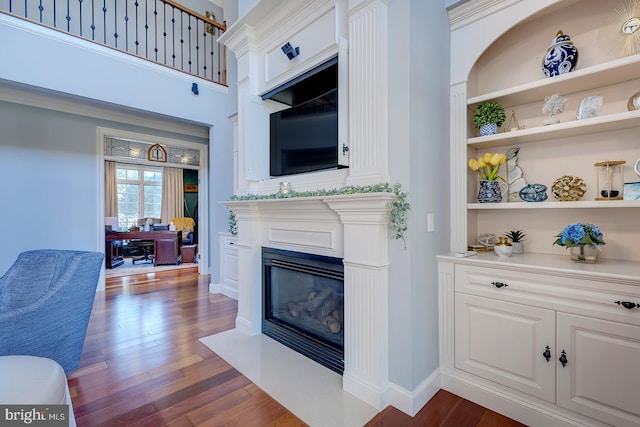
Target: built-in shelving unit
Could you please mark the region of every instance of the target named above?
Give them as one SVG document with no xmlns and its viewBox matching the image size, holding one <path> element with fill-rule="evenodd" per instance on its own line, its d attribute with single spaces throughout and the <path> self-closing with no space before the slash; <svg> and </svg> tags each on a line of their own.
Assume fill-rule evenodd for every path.
<svg viewBox="0 0 640 427">
<path fill-rule="evenodd" d="M 596 201 L 597 179 L 593 164 L 604 161 L 626 160 L 624 182 L 640 182 L 632 167 L 640 156 L 640 146 L 636 137 L 640 129 L 640 110 L 629 111 L 626 106 L 630 96 L 640 91 L 640 54 L 617 58 L 604 53 L 590 38 L 597 28 L 581 28 L 582 21 L 572 16 L 574 2 L 557 1 L 549 11 L 538 11 L 536 19 L 523 19 L 520 29 L 511 27 L 490 45 L 483 48 L 476 64 L 470 69 L 468 83 L 454 89 L 451 100 L 454 107 L 451 118 L 453 126 L 467 129 L 466 133 L 453 131 L 452 136 L 452 170 L 454 174 L 464 172 L 466 180 L 454 181 L 452 210 L 454 227 L 452 250 L 464 250 L 465 246 L 478 243 L 477 236 L 487 233 L 499 234 L 514 229 L 525 229 L 528 235 L 527 252 L 557 254 L 563 249 L 548 243 L 567 223 L 590 222 L 599 225 L 610 243 L 603 251 L 603 256 L 612 259 L 635 260 L 640 259 L 640 250 L 635 242 L 640 234 L 632 217 L 640 206 L 640 200 Z M 527 184 L 537 183 L 546 185 L 548 199 L 543 202 L 523 202 L 516 196 L 511 199 L 505 194 L 502 203 L 477 203 L 478 174 L 466 166 L 469 159 L 481 157 L 485 152 L 505 152 L 514 146 L 520 149 L 518 161 Z M 542 77 L 538 60 L 546 45 L 536 42 L 535 47 L 539 52 L 528 57 L 522 51 L 530 52 L 529 45 L 517 50 L 508 42 L 523 34 L 538 34 L 549 30 L 538 28 L 548 21 L 571 28 L 574 42 L 589 59 L 575 71 L 549 78 Z M 506 112 L 516 111 L 519 123 L 527 123 L 524 127 L 487 136 L 478 136 L 471 124 L 473 111 L 485 101 L 495 101 L 504 106 Z M 554 180 L 565 175 L 580 177 L 586 183 L 587 194 L 577 201 L 566 202 L 555 199 L 551 191 Z M 542 125 L 545 118 L 542 108 L 546 97 L 557 92 L 571 101 L 558 124 Z M 591 95 L 605 95 L 602 115 L 579 120 L 575 113 L 582 99 Z M 532 80 L 524 83 L 509 78 L 514 72 Z M 466 243 L 456 233 L 463 228 L 466 234 Z M 581 4 L 597 4 L 592 0 L 580 0 Z M 506 179 L 507 171 L 503 165 L 500 175 Z M 495 61 L 501 61 L 510 66 L 498 67 Z M 467 202 L 456 205 L 459 196 Z M 589 25 L 600 20 L 592 18 Z"/>
<path fill-rule="evenodd" d="M 484 233 L 500 235 L 512 230 L 524 230 L 524 253 L 501 258 L 490 252 L 459 258 L 453 253 L 439 255 L 440 365 L 443 388 L 532 426 L 582 425 L 592 427 L 640 425 L 640 413 L 633 385 L 640 381 L 640 373 L 634 368 L 640 355 L 640 229 L 638 222 L 640 200 L 597 200 L 597 162 L 625 160 L 625 182 L 640 182 L 632 167 L 640 156 L 640 111 L 627 111 L 628 98 L 640 90 L 640 54 L 617 58 L 598 40 L 598 31 L 616 4 L 594 0 L 537 0 L 501 1 L 471 0 L 460 7 L 466 18 L 452 27 L 451 136 L 451 244 L 453 252 L 464 251 Z M 478 173 L 468 168 L 468 161 L 489 153 L 501 153 L 519 147 L 517 163 L 527 184 L 546 184 L 548 200 L 528 203 L 505 195 L 501 203 L 477 203 Z M 601 227 L 606 242 L 595 265 L 571 262 L 567 249 L 553 243 L 566 224 L 588 221 Z M 550 78 L 541 78 L 540 59 L 546 47 L 546 34 L 565 28 L 585 58 L 576 71 Z M 485 101 L 498 101 L 508 113 L 515 110 L 519 129 L 477 138 L 472 127 L 472 112 Z M 557 201 L 551 188 L 556 179 L 564 175 L 580 177 L 585 183 L 587 192 L 579 201 Z M 555 93 L 567 98 L 570 106 L 557 124 L 542 126 L 544 98 Z M 592 118 L 578 120 L 575 111 L 586 96 L 604 96 L 603 114 Z M 484 8 L 490 2 L 493 13 L 487 14 Z M 499 175 L 507 177 L 505 166 Z"/>
</svg>

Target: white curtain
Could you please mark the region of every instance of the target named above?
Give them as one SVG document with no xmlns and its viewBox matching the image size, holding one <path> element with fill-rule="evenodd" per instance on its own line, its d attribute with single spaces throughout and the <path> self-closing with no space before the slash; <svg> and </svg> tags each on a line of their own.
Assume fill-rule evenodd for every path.
<svg viewBox="0 0 640 427">
<path fill-rule="evenodd" d="M 171 218 L 184 216 L 184 209 L 183 204 L 184 197 L 183 174 L 183 170 L 179 168 L 175 168 L 165 167 L 163 171 L 162 197 L 161 214 L 162 222 L 166 224 L 170 222 Z"/>
<path fill-rule="evenodd" d="M 118 217 L 117 194 L 116 162 L 112 161 L 105 161 L 105 217 Z"/>
</svg>

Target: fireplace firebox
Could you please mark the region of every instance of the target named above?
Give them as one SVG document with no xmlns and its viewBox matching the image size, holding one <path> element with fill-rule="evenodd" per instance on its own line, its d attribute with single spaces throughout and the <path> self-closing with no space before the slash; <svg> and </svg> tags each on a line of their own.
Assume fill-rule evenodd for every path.
<svg viewBox="0 0 640 427">
<path fill-rule="evenodd" d="M 341 259 L 278 249 L 262 247 L 263 273 L 263 315 L 262 330 L 264 334 L 274 339 L 340 374 L 344 372 L 344 267 Z"/>
</svg>

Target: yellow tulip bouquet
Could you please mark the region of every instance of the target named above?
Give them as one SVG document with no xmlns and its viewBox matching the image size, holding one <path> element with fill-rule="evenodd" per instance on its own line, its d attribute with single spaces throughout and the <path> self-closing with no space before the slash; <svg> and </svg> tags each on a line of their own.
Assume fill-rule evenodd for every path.
<svg viewBox="0 0 640 427">
<path fill-rule="evenodd" d="M 470 159 L 468 163 L 469 168 L 478 172 L 480 179 L 485 180 L 498 180 L 506 181 L 502 177 L 498 175 L 500 166 L 506 162 L 506 155 L 503 153 L 492 153 L 486 152 L 485 154 L 477 159 Z"/>
</svg>

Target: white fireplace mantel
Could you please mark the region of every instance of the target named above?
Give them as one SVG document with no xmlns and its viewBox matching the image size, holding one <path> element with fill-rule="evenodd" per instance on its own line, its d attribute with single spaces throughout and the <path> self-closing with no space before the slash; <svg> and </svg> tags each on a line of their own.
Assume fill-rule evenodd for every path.
<svg viewBox="0 0 640 427">
<path fill-rule="evenodd" d="M 236 214 L 238 229 L 238 311 L 235 328 L 249 335 L 261 333 L 262 311 L 262 247 L 268 247 L 342 258 L 344 263 L 345 367 L 343 378 L 343 389 L 380 410 L 387 405 L 386 395 L 389 371 L 388 342 L 389 321 L 388 280 L 388 255 L 390 204 L 396 196 L 392 193 L 364 193 L 335 196 L 228 201 L 223 203 Z"/>
</svg>

